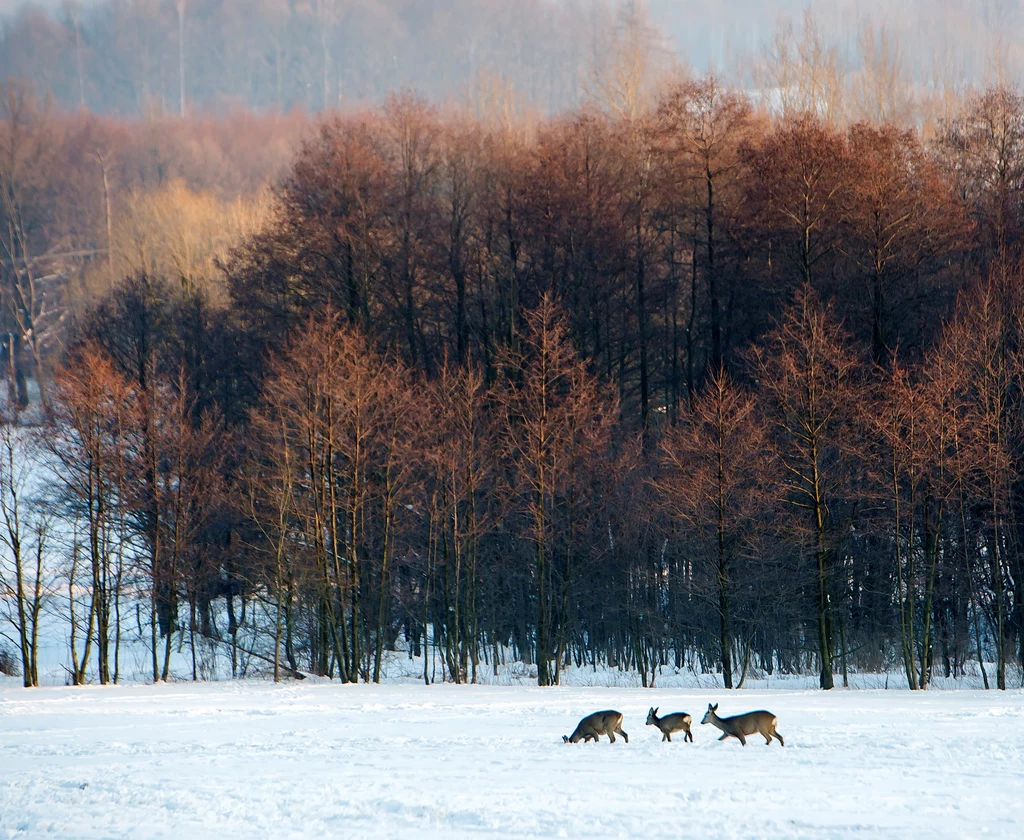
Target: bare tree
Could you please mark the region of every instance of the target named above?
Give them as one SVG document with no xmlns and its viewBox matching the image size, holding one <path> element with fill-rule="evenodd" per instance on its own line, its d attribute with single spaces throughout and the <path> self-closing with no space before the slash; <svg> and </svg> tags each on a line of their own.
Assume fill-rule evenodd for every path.
<svg viewBox="0 0 1024 840">
<path fill-rule="evenodd" d="M 793 264 L 803 285 L 813 287 L 828 274 L 821 264 L 837 250 L 841 240 L 842 222 L 848 210 L 852 174 L 848 147 L 844 137 L 817 117 L 806 114 L 783 122 L 757 146 L 747 149 L 747 159 L 754 173 L 750 186 L 750 197 L 760 222 L 766 228 L 772 244 L 777 243 Z"/>
<path fill-rule="evenodd" d="M 102 684 L 117 680 L 120 631 L 121 588 L 125 572 L 126 542 L 131 538 L 127 525 L 127 509 L 131 504 L 129 453 L 141 451 L 141 416 L 137 389 L 116 371 L 109 357 L 96 346 L 88 344 L 80 348 L 70 362 L 57 374 L 50 430 L 44 440 L 57 465 L 56 476 L 73 523 L 84 532 L 88 573 L 88 608 L 84 626 L 84 647 L 80 659 L 75 648 L 76 617 L 71 615 L 72 631 L 73 680 L 78 684 L 85 681 L 92 647 L 95 642 L 97 676 Z M 73 610 L 77 583 L 74 563 L 69 581 Z M 80 549 L 77 538 L 71 550 L 76 561 Z"/>
<path fill-rule="evenodd" d="M 1008 266 L 1019 252 L 1024 209 L 1024 95 L 1009 86 L 997 86 L 972 96 L 960 114 L 942 125 L 938 142 L 961 192 L 973 207 L 988 236 L 987 249 L 988 261 L 998 261 Z"/>
<path fill-rule="evenodd" d="M 45 561 L 50 550 L 51 514 L 40 505 L 40 499 L 32 497 L 42 489 L 35 486 L 41 467 L 39 456 L 29 429 L 17 428 L 9 411 L 4 411 L 0 416 L 0 599 L 4 603 L 0 615 L 11 627 L 15 635 L 14 641 L 21 657 L 21 668 L 24 687 L 39 686 L 39 635 L 42 610 L 50 593 L 51 583 Z M 0 637 L 10 638 L 6 632 L 0 631 Z"/>
<path fill-rule="evenodd" d="M 504 413 L 502 428 L 505 454 L 512 466 L 512 492 L 518 509 L 524 512 L 533 553 L 530 573 L 536 588 L 536 658 L 539 686 L 557 682 L 559 665 L 552 671 L 552 658 L 556 652 L 552 633 L 554 600 L 552 586 L 556 533 L 562 533 L 567 557 L 562 585 L 571 586 L 571 560 L 577 549 L 576 540 L 586 462 L 599 456 L 608 442 L 609 422 L 615 408 L 602 396 L 597 381 L 589 374 L 568 339 L 563 315 L 551 295 L 545 295 L 537 308 L 525 314 L 526 328 L 518 348 L 508 350 L 504 357 L 505 385 L 499 397 Z"/>
<path fill-rule="evenodd" d="M 38 107 L 25 86 L 12 83 L 0 86 L 0 303 L 2 316 L 8 326 L 5 343 L 17 390 L 19 404 L 27 405 L 28 395 L 18 362 L 22 346 L 28 346 L 40 392 L 44 396 L 44 348 L 61 315 L 60 285 L 63 279 L 60 263 L 46 253 L 46 240 L 42 230 L 50 199 L 43 190 L 44 173 L 51 164 L 49 159 L 55 150 L 55 138 L 51 132 L 46 113 Z"/>
<path fill-rule="evenodd" d="M 597 27 L 593 33 L 592 64 L 587 89 L 591 97 L 618 118 L 632 121 L 638 118 L 644 110 L 660 69 L 665 69 L 668 52 L 660 41 L 660 34 L 652 24 L 646 4 L 643 0 L 629 0 L 619 6 L 614 26 L 605 27 L 603 18 L 596 18 Z"/>
<path fill-rule="evenodd" d="M 973 503 L 979 525 L 974 551 L 976 563 L 986 572 L 979 596 L 995 648 L 997 689 L 1006 689 L 1006 667 L 1012 648 L 1011 599 L 1015 591 L 1015 572 L 1020 563 L 1013 525 L 1013 497 L 1020 475 L 1018 390 L 1023 376 L 1017 349 L 1023 323 L 1018 278 L 1004 280 L 1001 271 L 995 273 L 964 299 L 960 315 L 947 331 L 942 351 L 951 362 L 961 369 L 961 381 L 965 387 L 963 432 L 957 446 L 958 466 L 968 474 L 957 478 L 966 485 L 968 502 Z"/>
<path fill-rule="evenodd" d="M 833 125 L 841 121 L 844 115 L 843 82 L 845 67 L 838 46 L 828 44 L 817 20 L 809 7 L 805 12 L 801 29 L 797 32 L 791 19 L 781 19 L 772 41 L 755 73 L 760 87 L 771 97 L 770 106 L 779 110 L 784 118 L 790 119 L 808 115 L 813 115 L 825 122 Z"/>
<path fill-rule="evenodd" d="M 190 392 L 186 371 L 181 367 L 174 379 L 163 379 L 154 384 L 155 434 L 154 444 L 158 460 L 156 479 L 158 486 L 158 527 L 163 533 L 164 561 L 153 570 L 154 582 L 166 595 L 169 615 L 177 615 L 179 599 L 185 595 L 189 609 L 189 637 L 192 659 L 192 678 L 198 679 L 196 643 L 197 608 L 200 591 L 210 578 L 220 573 L 208 544 L 204 545 L 199 538 L 215 516 L 226 489 L 222 470 L 225 454 L 218 418 L 207 414 L 196 419 L 196 396 Z M 170 661 L 174 632 L 165 633 L 161 679 L 165 681 L 170 677 Z M 237 643 L 237 626 L 232 622 L 233 653 Z M 146 472 L 147 464 L 143 460 L 136 472 L 140 475 Z"/>
<path fill-rule="evenodd" d="M 291 673 L 298 674 L 294 640 L 296 587 L 299 581 L 300 565 L 291 544 L 290 536 L 297 519 L 299 466 L 285 416 L 265 407 L 252 415 L 251 422 L 255 438 L 255 449 L 244 461 L 245 514 L 257 530 L 253 548 L 268 560 L 264 571 L 274 602 L 275 613 L 273 666 L 274 682 L 280 682 L 282 653 Z"/>
<path fill-rule="evenodd" d="M 486 407 L 487 393 L 481 373 L 471 368 L 467 370 L 444 364 L 428 390 L 431 422 L 425 424 L 423 441 L 434 503 L 436 524 L 430 528 L 441 548 L 433 550 L 444 562 L 442 614 L 446 617 L 444 639 L 448 670 L 455 682 L 476 681 L 479 655 L 479 612 L 478 595 L 481 541 L 492 526 L 488 502 L 488 488 L 493 482 L 494 429 Z"/>
<path fill-rule="evenodd" d="M 390 235 L 382 244 L 387 250 L 382 267 L 390 280 L 388 291 L 402 317 L 409 359 L 415 365 L 420 358 L 429 371 L 432 361 L 424 339 L 420 310 L 425 304 L 421 273 L 427 260 L 428 227 L 435 221 L 430 206 L 440 168 L 440 128 L 435 110 L 423 101 L 409 95 L 391 96 L 384 108 L 384 156 L 394 175 L 391 181 L 392 189 L 385 199 L 386 217 Z"/>
<path fill-rule="evenodd" d="M 309 564 L 305 578 L 315 615 L 311 654 L 314 671 L 328 676 L 336 667 L 345 682 L 380 677 L 383 629 L 378 623 L 376 636 L 367 632 L 367 619 L 383 620 L 388 604 L 381 589 L 376 605 L 369 597 L 374 582 L 385 589 L 395 543 L 394 524 L 411 464 L 404 454 L 409 388 L 401 370 L 372 351 L 365 338 L 354 330 L 339 327 L 333 312 L 318 322 L 311 321 L 275 365 L 267 389 L 265 422 L 281 429 L 275 461 L 291 459 L 296 495 L 291 539 Z M 380 531 L 371 531 L 376 521 Z"/>
<path fill-rule="evenodd" d="M 861 25 L 858 38 L 862 65 L 852 80 L 851 112 L 854 118 L 869 121 L 877 124 L 907 127 L 914 115 L 914 103 L 910 86 L 910 80 L 905 70 L 903 48 L 898 35 L 883 24 L 877 28 L 868 20 Z"/>
<path fill-rule="evenodd" d="M 761 528 L 760 517 L 765 513 L 769 491 L 766 432 L 755 413 L 754 397 L 739 390 L 721 371 L 710 378 L 706 388 L 677 427 L 667 429 L 659 447 L 664 470 L 655 481 L 667 514 L 682 521 L 683 531 L 708 569 L 701 594 L 712 604 L 718 619 L 718 639 L 724 686 L 733 688 L 734 662 L 735 602 L 744 578 L 740 566 L 758 554 L 757 535 Z"/>
<path fill-rule="evenodd" d="M 868 291 L 873 356 L 876 364 L 886 365 L 900 337 L 899 323 L 901 314 L 913 299 L 926 294 L 941 295 L 941 278 L 950 259 L 965 242 L 969 227 L 964 208 L 914 134 L 886 126 L 879 127 L 861 123 L 852 127 L 849 132 L 852 171 L 857 175 L 850 179 L 848 211 L 845 218 L 850 232 L 839 245 L 865 275 Z"/>
<path fill-rule="evenodd" d="M 725 363 L 723 328 L 725 318 L 721 245 L 729 237 L 729 227 L 735 216 L 742 197 L 740 148 L 748 141 L 753 125 L 751 105 L 745 98 L 725 88 L 719 79 L 710 76 L 698 81 L 683 83 L 672 88 L 662 97 L 658 112 L 665 152 L 678 159 L 675 164 L 701 224 L 705 282 L 708 290 L 711 333 L 710 369 L 720 371 Z"/>
<path fill-rule="evenodd" d="M 855 477 L 858 439 L 854 423 L 858 401 L 857 359 L 845 345 L 845 338 L 811 289 L 803 287 L 766 343 L 753 349 L 753 359 L 764 397 L 766 414 L 773 430 L 781 466 L 785 499 L 792 512 L 791 536 L 798 551 L 813 558 L 814 606 L 821 689 L 833 688 L 837 585 L 835 574 L 837 554 L 851 515 L 843 503 L 850 481 Z"/>
</svg>

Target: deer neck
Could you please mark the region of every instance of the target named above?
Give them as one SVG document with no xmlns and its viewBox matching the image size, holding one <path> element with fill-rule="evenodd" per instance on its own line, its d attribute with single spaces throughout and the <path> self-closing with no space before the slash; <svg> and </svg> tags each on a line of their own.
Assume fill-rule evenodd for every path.
<svg viewBox="0 0 1024 840">
<path fill-rule="evenodd" d="M 729 733 L 730 731 L 727 727 L 723 719 L 719 718 L 716 713 L 712 713 L 711 722 L 713 726 L 726 733 Z"/>
</svg>

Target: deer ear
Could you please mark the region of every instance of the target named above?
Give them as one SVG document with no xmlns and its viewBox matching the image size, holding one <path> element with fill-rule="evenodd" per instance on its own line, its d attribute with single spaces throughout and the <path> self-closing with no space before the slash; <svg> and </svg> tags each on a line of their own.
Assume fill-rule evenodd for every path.
<svg viewBox="0 0 1024 840">
<path fill-rule="evenodd" d="M 568 743 L 569 739 L 568 740 L 568 736 L 563 735 L 563 742 Z"/>
<path fill-rule="evenodd" d="M 715 703 L 714 706 L 709 706 L 709 709 L 712 711 L 717 711 L 719 704 Z"/>
<path fill-rule="evenodd" d="M 655 714 L 659 711 L 657 710 L 661 707 L 655 707 L 653 710 Z"/>
</svg>

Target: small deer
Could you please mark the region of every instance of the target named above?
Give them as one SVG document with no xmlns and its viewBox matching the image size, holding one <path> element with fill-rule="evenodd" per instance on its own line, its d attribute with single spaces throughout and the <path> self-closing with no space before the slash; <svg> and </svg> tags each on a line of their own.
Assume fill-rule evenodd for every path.
<svg viewBox="0 0 1024 840">
<path fill-rule="evenodd" d="M 563 736 L 563 741 L 575 744 L 582 740 L 587 743 L 592 739 L 598 743 L 600 735 L 608 735 L 611 743 L 615 743 L 615 733 L 619 733 L 628 744 L 628 735 L 622 729 L 623 716 L 619 711 L 607 710 L 593 713 L 583 718 L 579 723 L 571 736 Z"/>
<path fill-rule="evenodd" d="M 663 717 L 658 717 L 657 713 L 659 706 L 649 709 L 646 725 L 656 725 L 663 733 L 662 741 L 671 741 L 671 732 L 685 731 L 684 740 L 694 741 L 691 730 L 692 717 L 688 714 L 680 712 L 670 714 Z"/>
<path fill-rule="evenodd" d="M 772 713 L 762 710 L 724 718 L 719 718 L 716 713 L 719 704 L 709 705 L 708 710 L 703 719 L 701 724 L 711 724 L 725 733 L 717 740 L 721 741 L 731 736 L 737 738 L 742 744 L 746 746 L 746 736 L 759 732 L 766 740 L 766 744 L 770 744 L 773 736 L 784 746 L 783 737 L 776 731 L 777 719 Z"/>
</svg>

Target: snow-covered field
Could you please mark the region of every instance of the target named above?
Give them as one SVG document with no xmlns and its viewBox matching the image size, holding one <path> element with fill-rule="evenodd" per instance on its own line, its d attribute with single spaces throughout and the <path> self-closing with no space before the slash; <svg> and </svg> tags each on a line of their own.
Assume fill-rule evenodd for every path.
<svg viewBox="0 0 1024 840">
<path fill-rule="evenodd" d="M 1024 837 L 1024 693 L 968 691 L 747 691 L 571 687 L 549 688 L 394 684 L 347 686 L 322 682 L 274 684 L 249 682 L 20 690 L 7 683 L 0 689 L 0 838 L 243 837 L 691 837 Z M 709 702 L 720 702 L 722 715 L 763 707 L 777 714 L 786 746 L 716 741 L 717 731 L 698 723 Z M 583 714 L 606 707 L 623 711 L 630 742 L 566 745 L 562 741 Z M 662 743 L 656 728 L 643 725 L 650 705 L 693 713 L 695 743 Z"/>
</svg>

